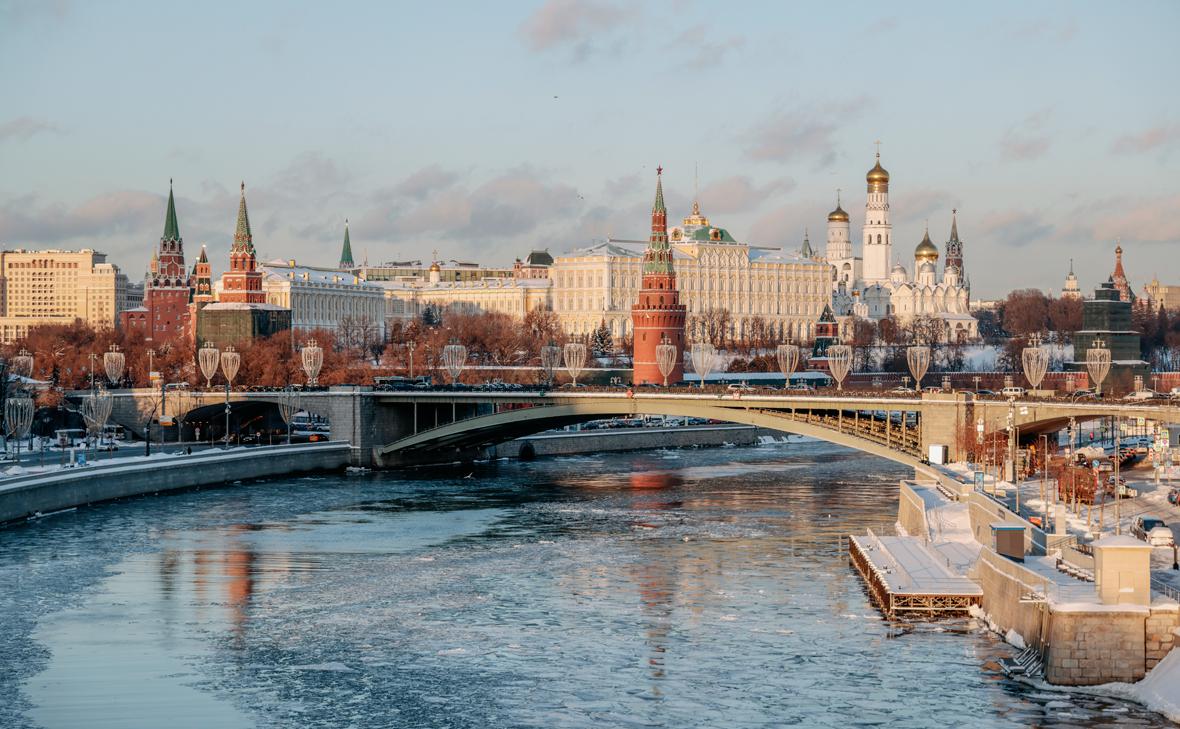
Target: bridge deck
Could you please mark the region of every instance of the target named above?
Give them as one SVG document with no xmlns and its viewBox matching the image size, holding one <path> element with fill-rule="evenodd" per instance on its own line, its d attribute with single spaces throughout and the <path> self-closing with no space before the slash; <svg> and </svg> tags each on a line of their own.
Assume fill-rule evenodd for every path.
<svg viewBox="0 0 1180 729">
<path fill-rule="evenodd" d="M 875 602 L 888 617 L 894 617 L 900 613 L 936 614 L 963 613 L 982 600 L 982 588 L 970 579 L 954 573 L 948 566 L 943 556 L 927 547 L 920 538 L 912 537 L 876 536 L 871 533 L 863 537 L 851 536 L 849 546 L 850 558 L 868 585 Z"/>
</svg>

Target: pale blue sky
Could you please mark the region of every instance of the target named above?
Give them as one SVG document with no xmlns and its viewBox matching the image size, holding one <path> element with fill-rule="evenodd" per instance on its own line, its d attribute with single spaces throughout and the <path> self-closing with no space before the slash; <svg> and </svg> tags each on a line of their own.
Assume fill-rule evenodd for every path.
<svg viewBox="0 0 1180 729">
<path fill-rule="evenodd" d="M 535 246 L 564 251 L 602 236 L 645 237 L 656 164 L 663 164 L 671 217 L 686 215 L 698 164 L 702 211 L 743 241 L 797 248 L 806 226 L 819 246 L 839 186 L 857 232 L 863 219 L 864 179 L 878 137 L 891 182 L 895 253 L 907 265 L 928 217 L 935 241 L 944 242 L 956 206 L 976 297 L 992 297 L 1016 287 L 1060 288 L 1070 255 L 1086 289 L 1112 268 L 1114 237 L 1122 237 L 1126 267 L 1137 289 L 1152 275 L 1180 284 L 1180 108 L 1173 82 L 1180 60 L 1180 3 L 885 3 L 681 2 L 323 3 L 163 3 L 0 0 L 0 245 L 98 247 L 138 279 L 162 230 L 168 178 L 175 178 L 181 230 L 191 256 L 206 241 L 219 271 L 232 237 L 238 181 L 245 179 L 259 252 L 321 265 L 336 261 L 345 217 L 351 219 L 354 251 L 372 261 L 440 256 L 506 264 Z"/>
</svg>

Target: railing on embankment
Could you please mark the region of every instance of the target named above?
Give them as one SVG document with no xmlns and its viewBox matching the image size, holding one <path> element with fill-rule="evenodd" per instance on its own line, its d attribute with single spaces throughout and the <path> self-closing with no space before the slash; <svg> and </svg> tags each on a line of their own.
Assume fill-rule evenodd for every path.
<svg viewBox="0 0 1180 729">
<path fill-rule="evenodd" d="M 328 442 L 201 451 L 190 455 L 164 456 L 57 470 L 50 472 L 0 479 L 0 524 L 93 503 L 140 495 L 295 473 L 341 469 L 349 463 L 350 447 L 344 440 Z"/>
</svg>

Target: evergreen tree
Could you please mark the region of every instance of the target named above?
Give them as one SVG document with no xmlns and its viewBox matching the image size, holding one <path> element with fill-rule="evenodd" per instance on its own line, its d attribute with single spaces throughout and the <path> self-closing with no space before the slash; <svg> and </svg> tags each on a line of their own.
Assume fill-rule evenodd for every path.
<svg viewBox="0 0 1180 729">
<path fill-rule="evenodd" d="M 601 324 L 594 332 L 592 336 L 591 349 L 596 356 L 607 356 L 613 349 L 613 342 L 611 334 L 604 320 L 599 323 Z"/>
</svg>

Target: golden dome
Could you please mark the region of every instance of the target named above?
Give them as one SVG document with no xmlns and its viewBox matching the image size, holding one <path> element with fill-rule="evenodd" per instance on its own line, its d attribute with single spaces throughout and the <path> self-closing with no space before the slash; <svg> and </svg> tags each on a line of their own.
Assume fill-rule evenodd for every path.
<svg viewBox="0 0 1180 729">
<path fill-rule="evenodd" d="M 927 231 L 922 240 L 915 249 L 915 259 L 916 263 L 928 262 L 933 263 L 937 262 L 939 255 L 938 249 L 932 242 Z"/>
<path fill-rule="evenodd" d="M 829 222 L 845 222 L 849 221 L 849 216 L 847 212 L 843 210 L 841 206 L 838 204 L 837 208 L 830 213 L 827 218 Z"/>
<path fill-rule="evenodd" d="M 430 272 L 441 272 L 441 267 L 437 261 L 432 263 L 429 269 Z"/>
<path fill-rule="evenodd" d="M 881 166 L 878 153 L 875 166 L 867 173 L 866 178 L 869 192 L 887 192 L 890 177 L 888 171 Z"/>
</svg>

